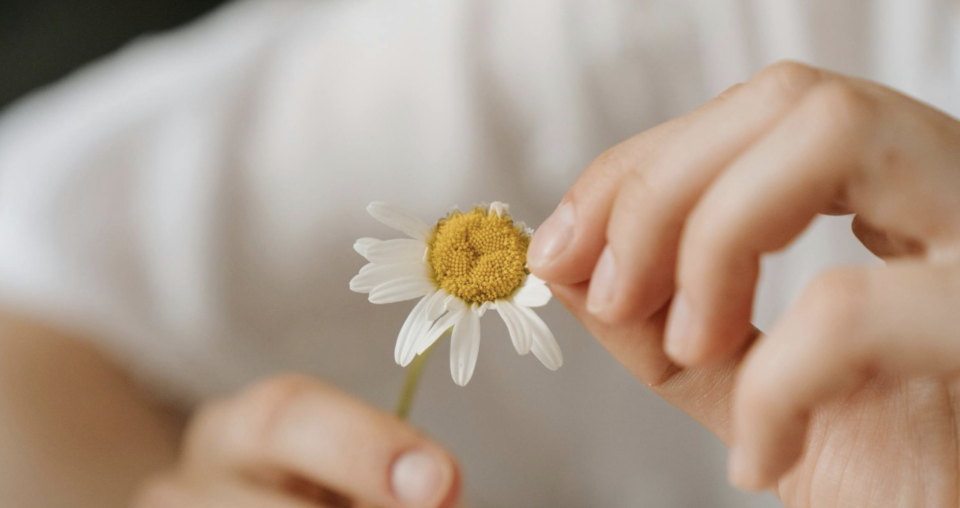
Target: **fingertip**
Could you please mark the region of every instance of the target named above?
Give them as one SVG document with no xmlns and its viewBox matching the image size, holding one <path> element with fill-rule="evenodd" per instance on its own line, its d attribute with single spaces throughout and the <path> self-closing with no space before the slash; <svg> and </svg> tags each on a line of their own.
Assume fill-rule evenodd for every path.
<svg viewBox="0 0 960 508">
<path fill-rule="evenodd" d="M 751 437 L 743 443 L 739 442 L 731 451 L 728 462 L 728 480 L 732 485 L 741 490 L 749 492 L 757 492 L 775 489 L 781 478 L 787 475 L 802 455 L 805 443 L 806 421 L 793 423 L 768 434 L 760 434 Z M 766 438 L 758 437 L 760 435 L 765 435 Z"/>
<path fill-rule="evenodd" d="M 694 356 L 696 344 L 699 338 L 696 324 L 693 320 L 694 318 L 685 294 L 677 293 L 672 302 L 668 318 L 664 342 L 665 351 L 674 362 L 683 365 L 688 365 L 698 358 Z"/>
<path fill-rule="evenodd" d="M 748 322 L 740 323 L 735 326 L 728 326 L 723 332 L 709 332 L 688 309 L 676 309 L 672 307 L 665 334 L 664 347 L 666 354 L 676 363 L 685 367 L 703 367 L 717 364 L 726 361 L 740 352 L 753 336 L 752 332 L 753 328 Z"/>
<path fill-rule="evenodd" d="M 756 475 L 753 469 L 753 465 L 745 454 L 741 448 L 736 447 L 730 450 L 728 461 L 728 480 L 735 488 L 745 491 L 751 491 L 755 490 L 756 480 Z"/>
<path fill-rule="evenodd" d="M 413 508 L 434 507 L 440 508 L 453 505 L 459 495 L 459 474 L 455 461 L 445 453 L 427 448 L 415 448 L 404 452 L 393 462 L 390 483 L 394 496 L 400 501 L 401 506 Z"/>
<path fill-rule="evenodd" d="M 772 479 L 757 467 L 757 463 L 742 450 L 739 448 L 734 448 L 730 454 L 728 462 L 728 479 L 731 484 L 738 489 L 747 492 L 758 492 L 773 489 L 776 483 L 775 479 Z"/>
<path fill-rule="evenodd" d="M 607 245 L 601 254 L 590 279 L 586 303 L 586 309 L 592 317 L 607 325 L 623 325 L 638 319 L 646 319 L 662 309 L 669 300 L 673 289 L 673 270 L 654 270 L 644 263 L 639 263 L 634 259 L 628 259 L 629 263 L 622 263 L 615 253 L 612 245 Z M 658 259 L 654 264 L 660 263 Z"/>
<path fill-rule="evenodd" d="M 717 363 L 725 360 L 736 351 L 747 338 L 747 333 L 734 330 L 727 330 L 721 333 L 711 330 L 705 321 L 700 307 L 693 308 L 685 291 L 679 291 L 671 303 L 665 334 L 664 345 L 666 354 L 677 364 L 687 367 L 703 366 Z"/>
<path fill-rule="evenodd" d="M 438 508 L 447 508 L 462 507 L 461 500 L 463 484 L 463 479 L 456 462 L 453 462 L 454 466 L 452 480 L 447 491 L 447 496 L 443 499 Z"/>
<path fill-rule="evenodd" d="M 676 362 L 689 367 L 710 365 L 725 361 L 741 350 L 752 329 L 751 321 L 755 288 L 759 275 L 759 260 L 751 255 L 741 256 L 730 254 L 732 247 L 727 239 L 715 240 L 716 236 L 687 234 L 678 264 L 678 289 L 672 303 L 665 340 L 665 350 Z"/>
<path fill-rule="evenodd" d="M 593 271 L 590 282 L 586 305 L 587 310 L 594 316 L 605 322 L 613 321 L 615 316 L 611 315 L 611 308 L 615 304 L 620 292 L 620 275 L 618 271 L 617 262 L 611 247 L 607 245 L 604 249 Z"/>
<path fill-rule="evenodd" d="M 562 203 L 534 234 L 527 252 L 527 266 L 533 274 L 547 282 L 563 284 L 574 284 L 588 280 L 604 244 L 603 229 L 589 226 L 599 219 L 582 210 L 583 206 L 571 198 Z"/>
<path fill-rule="evenodd" d="M 779 375 L 780 369 L 771 369 L 768 353 L 769 343 L 763 343 L 750 356 L 741 370 L 734 394 L 734 447 L 730 459 L 729 477 L 732 484 L 743 490 L 754 491 L 772 489 L 803 457 L 806 445 L 811 412 L 782 388 L 783 381 Z"/>
<path fill-rule="evenodd" d="M 527 263 L 531 270 L 540 273 L 551 274 L 551 267 L 562 258 L 564 253 L 568 248 L 575 234 L 576 220 L 573 204 L 566 200 L 551 214 L 535 233 L 531 241 L 528 251 Z"/>
</svg>

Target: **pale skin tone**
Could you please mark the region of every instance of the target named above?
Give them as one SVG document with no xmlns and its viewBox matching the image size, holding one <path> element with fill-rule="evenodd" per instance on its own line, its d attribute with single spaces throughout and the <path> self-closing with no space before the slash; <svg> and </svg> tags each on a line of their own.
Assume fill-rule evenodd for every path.
<svg viewBox="0 0 960 508">
<path fill-rule="evenodd" d="M 702 423 L 731 447 L 730 480 L 745 490 L 771 489 L 789 508 L 894 506 L 946 508 L 960 506 L 960 470 L 957 379 L 960 369 L 960 227 L 960 121 L 882 86 L 793 63 L 781 62 L 691 114 L 638 135 L 603 154 L 584 173 L 532 241 L 529 263 L 533 272 L 551 283 L 555 294 L 635 376 Z M 774 327 L 761 336 L 749 322 L 761 255 L 787 247 L 818 214 L 855 214 L 853 232 L 867 248 L 888 261 L 885 265 L 841 268 L 820 275 Z"/>
<path fill-rule="evenodd" d="M 316 380 L 295 376 L 283 376 L 263 381 L 230 397 L 208 403 L 188 418 L 159 404 L 81 338 L 36 324 L 34 320 L 4 313 L 0 317 L 0 506 L 27 508 L 66 506 L 73 508 L 329 508 L 350 506 L 356 508 L 452 507 L 459 496 L 459 470 L 453 456 L 408 425 Z M 411 481 L 411 469 L 425 464 L 429 473 Z"/>
<path fill-rule="evenodd" d="M 535 273 L 553 282 L 554 293 L 632 373 L 739 451 L 732 479 L 744 489 L 771 488 L 788 507 L 959 506 L 957 395 L 952 382 L 960 367 L 960 345 L 953 316 L 960 303 L 960 126 L 954 119 L 882 87 L 794 64 L 781 63 L 688 116 L 650 130 L 610 150 L 594 163 L 566 196 L 574 221 L 571 243 L 551 257 L 530 258 Z M 266 380 L 185 416 L 165 409 L 82 339 L 11 314 L 0 315 L 0 506 L 36 507 L 257 508 L 453 506 L 459 494 L 460 472 L 451 455 L 409 426 L 316 380 L 289 376 Z M 843 269 L 823 275 L 761 342 L 748 320 L 758 255 L 785 246 L 818 212 L 857 213 L 857 236 L 872 250 L 890 260 L 887 266 Z M 420 484 L 423 501 L 404 501 L 402 465 L 434 464 L 433 481 Z M 609 246 L 620 284 L 605 293 L 596 281 L 604 279 L 598 261 Z M 670 303 L 684 299 L 690 308 L 685 329 L 675 314 L 665 343 Z M 550 225 L 544 225 L 531 248 L 543 250 Z"/>
</svg>

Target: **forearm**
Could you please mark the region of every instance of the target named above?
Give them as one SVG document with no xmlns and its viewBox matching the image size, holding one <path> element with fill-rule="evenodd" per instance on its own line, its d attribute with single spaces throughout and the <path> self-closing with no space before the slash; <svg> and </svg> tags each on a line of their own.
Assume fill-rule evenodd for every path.
<svg viewBox="0 0 960 508">
<path fill-rule="evenodd" d="M 82 341 L 20 318 L 0 313 L 0 505 L 24 508 L 59 506 L 102 508 L 125 507 L 140 478 L 172 464 L 176 455 L 183 423 L 177 415 L 162 408 L 136 387 L 123 372 Z"/>
</svg>

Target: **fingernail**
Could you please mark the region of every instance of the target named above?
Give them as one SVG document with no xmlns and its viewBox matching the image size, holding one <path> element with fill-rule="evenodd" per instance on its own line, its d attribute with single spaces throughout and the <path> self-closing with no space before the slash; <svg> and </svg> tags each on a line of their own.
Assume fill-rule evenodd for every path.
<svg viewBox="0 0 960 508">
<path fill-rule="evenodd" d="M 593 273 L 590 283 L 587 304 L 587 310 L 595 315 L 603 312 L 613 302 L 617 288 L 617 271 L 616 262 L 609 244 L 602 253 Z"/>
<path fill-rule="evenodd" d="M 431 506 L 440 501 L 441 496 L 445 495 L 444 489 L 449 482 L 449 473 L 447 468 L 440 462 L 436 456 L 422 451 L 412 451 L 404 454 L 395 462 L 392 472 L 392 485 L 395 495 L 407 506 Z"/>
<path fill-rule="evenodd" d="M 546 267 L 559 257 L 569 244 L 574 232 L 575 218 L 572 203 L 566 202 L 561 205 L 541 226 L 536 232 L 528 250 L 528 265 L 534 267 Z"/>
<path fill-rule="evenodd" d="M 665 337 L 665 349 L 668 355 L 675 360 L 685 360 L 690 354 L 695 338 L 692 334 L 693 330 L 692 322 L 693 316 L 688 303 L 682 292 L 678 292 L 674 298 L 671 307 Z"/>
</svg>

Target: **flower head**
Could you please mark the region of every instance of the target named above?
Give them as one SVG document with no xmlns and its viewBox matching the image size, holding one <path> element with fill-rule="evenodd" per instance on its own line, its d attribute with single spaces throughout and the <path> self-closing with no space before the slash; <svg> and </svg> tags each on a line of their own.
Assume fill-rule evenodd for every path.
<svg viewBox="0 0 960 508">
<path fill-rule="evenodd" d="M 372 216 L 389 227 L 407 234 L 411 238 L 384 240 L 361 238 L 353 248 L 369 261 L 351 281 L 350 288 L 354 291 L 368 294 L 372 303 L 389 303 L 420 298 L 401 328 L 395 348 L 395 360 L 402 366 L 408 365 L 416 355 L 423 353 L 452 326 L 450 366 L 454 381 L 463 387 L 472 377 L 479 352 L 480 336 L 480 318 L 488 309 L 495 309 L 505 322 L 514 346 L 520 355 L 532 352 L 548 369 L 555 370 L 562 365 L 562 354 L 552 333 L 532 309 L 546 304 L 552 298 L 549 289 L 543 281 L 530 274 L 526 267 L 526 254 L 532 232 L 522 223 L 515 223 L 502 203 L 479 206 L 468 212 L 454 211 L 431 227 L 412 215 L 385 203 L 375 202 L 366 208 Z"/>
</svg>

